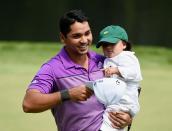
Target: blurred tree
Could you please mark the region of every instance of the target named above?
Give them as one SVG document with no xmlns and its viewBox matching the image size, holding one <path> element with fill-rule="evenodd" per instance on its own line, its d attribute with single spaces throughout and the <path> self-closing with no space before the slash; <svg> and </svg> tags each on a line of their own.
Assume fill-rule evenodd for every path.
<svg viewBox="0 0 172 131">
<path fill-rule="evenodd" d="M 65 12 L 71 9 L 81 9 L 89 16 L 92 29 L 94 36 L 94 42 L 98 41 L 97 40 L 98 32 L 104 27 L 111 24 L 115 24 L 123 26 L 127 31 L 129 35 L 129 39 L 136 44 L 146 44 L 148 45 L 153 44 L 157 44 L 165 46 L 170 46 L 172 42 L 171 35 L 172 37 L 172 29 L 171 22 L 172 24 L 171 9 L 172 1 L 170 0 L 163 1 L 159 0 L 146 0 L 142 1 L 134 0 L 96 0 L 62 0 L 54 0 L 48 1 L 36 0 L 5 0 L 0 2 L 0 40 L 21 40 L 44 41 L 57 41 L 58 31 L 58 21 L 60 16 Z"/>
</svg>

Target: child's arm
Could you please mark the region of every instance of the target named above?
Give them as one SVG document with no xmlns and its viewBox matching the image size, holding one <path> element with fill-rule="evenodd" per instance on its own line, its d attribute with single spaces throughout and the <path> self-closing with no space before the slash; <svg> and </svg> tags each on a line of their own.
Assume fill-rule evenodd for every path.
<svg viewBox="0 0 172 131">
<path fill-rule="evenodd" d="M 104 69 L 104 73 L 106 77 L 109 77 L 115 74 L 119 76 L 121 76 L 121 75 L 117 67 L 109 67 Z"/>
</svg>

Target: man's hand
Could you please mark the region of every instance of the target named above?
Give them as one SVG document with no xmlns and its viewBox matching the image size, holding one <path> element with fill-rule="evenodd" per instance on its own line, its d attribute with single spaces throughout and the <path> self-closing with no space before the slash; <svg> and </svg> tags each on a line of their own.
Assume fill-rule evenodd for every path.
<svg viewBox="0 0 172 131">
<path fill-rule="evenodd" d="M 118 112 L 109 112 L 109 118 L 112 123 L 112 127 L 118 129 L 124 128 L 125 127 L 129 125 L 130 123 L 131 125 L 132 119 L 131 117 L 128 113 L 124 112 L 120 112 L 122 111 Z"/>
<path fill-rule="evenodd" d="M 73 101 L 86 101 L 93 93 L 93 91 L 88 88 L 84 85 L 79 85 L 81 86 L 74 87 L 68 90 L 69 91 L 70 99 Z"/>
</svg>

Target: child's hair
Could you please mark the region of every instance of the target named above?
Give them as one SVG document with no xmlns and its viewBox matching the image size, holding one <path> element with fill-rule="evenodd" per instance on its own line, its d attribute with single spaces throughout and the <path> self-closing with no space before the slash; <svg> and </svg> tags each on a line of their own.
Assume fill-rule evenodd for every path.
<svg viewBox="0 0 172 131">
<path fill-rule="evenodd" d="M 132 51 L 132 44 L 131 43 L 124 40 L 121 40 L 126 44 L 126 48 L 123 50 L 128 51 Z"/>
</svg>

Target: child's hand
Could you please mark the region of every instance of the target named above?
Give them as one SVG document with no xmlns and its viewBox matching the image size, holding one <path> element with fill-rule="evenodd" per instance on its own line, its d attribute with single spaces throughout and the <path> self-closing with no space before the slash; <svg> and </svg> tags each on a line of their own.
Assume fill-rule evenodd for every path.
<svg viewBox="0 0 172 131">
<path fill-rule="evenodd" d="M 110 77 L 114 74 L 117 74 L 115 73 L 119 70 L 115 67 L 109 67 L 105 69 L 104 70 L 104 74 L 106 77 Z"/>
</svg>

